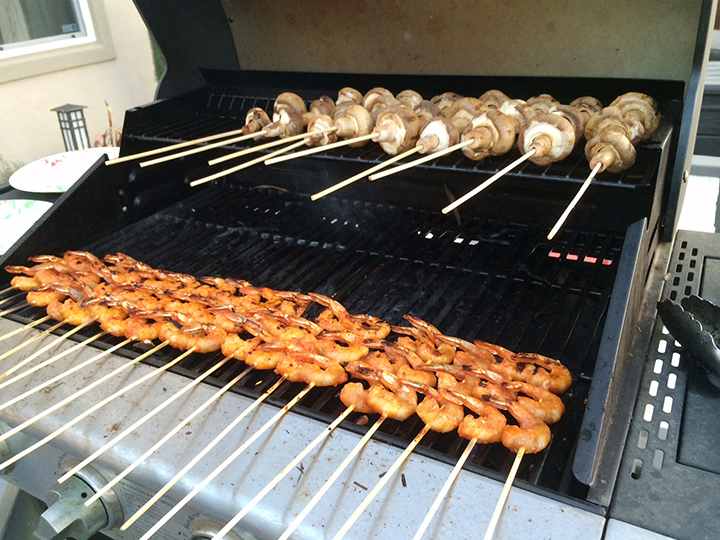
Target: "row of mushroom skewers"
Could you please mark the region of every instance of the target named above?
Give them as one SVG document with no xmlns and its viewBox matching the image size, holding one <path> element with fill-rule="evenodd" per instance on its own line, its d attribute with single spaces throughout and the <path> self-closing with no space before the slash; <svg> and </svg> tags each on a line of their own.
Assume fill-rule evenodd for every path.
<svg viewBox="0 0 720 540">
<path fill-rule="evenodd" d="M 506 154 L 516 145 L 521 157 L 445 208 L 442 213 L 450 212 L 526 160 L 542 167 L 566 158 L 583 138 L 591 173 L 576 197 L 548 236 L 552 238 L 596 175 L 605 171 L 617 173 L 627 170 L 636 162 L 636 146 L 651 139 L 658 127 L 661 118 L 657 103 L 652 97 L 634 92 L 622 94 L 605 107 L 595 97 L 583 96 L 563 105 L 549 94 L 541 94 L 526 100 L 512 99 L 499 90 L 489 90 L 477 98 L 446 92 L 427 100 L 414 90 L 405 90 L 395 95 L 385 88 L 376 87 L 364 94 L 350 87 L 340 89 L 335 100 L 326 95 L 307 104 L 299 95 L 289 92 L 280 93 L 274 101 L 272 119 L 263 108 L 253 107 L 248 111 L 239 136 L 140 163 L 145 166 L 247 139 L 274 139 L 274 140 L 208 161 L 213 165 L 257 151 L 288 143 L 293 143 L 269 154 L 191 182 L 195 186 L 262 162 L 268 165 L 325 151 L 345 145 L 360 147 L 375 141 L 391 158 L 371 168 L 311 196 L 315 200 L 365 177 L 375 180 L 459 150 L 468 158 L 475 161 Z M 179 148 L 172 146 L 107 162 L 119 162 Z M 423 157 L 389 169 L 390 165 L 417 153 Z M 304 145 L 310 148 L 290 153 Z M 193 140 L 180 145 L 190 146 Z"/>
</svg>

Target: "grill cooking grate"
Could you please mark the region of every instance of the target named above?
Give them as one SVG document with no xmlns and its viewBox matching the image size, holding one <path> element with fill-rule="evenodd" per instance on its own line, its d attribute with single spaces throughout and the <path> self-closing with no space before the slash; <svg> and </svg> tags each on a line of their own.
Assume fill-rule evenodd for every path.
<svg viewBox="0 0 720 540">
<path fill-rule="evenodd" d="M 563 360 L 576 381 L 563 398 L 568 412 L 553 428 L 554 439 L 544 452 L 525 458 L 517 478 L 529 489 L 566 498 L 575 504 L 591 506 L 583 501 L 588 489 L 575 480 L 571 470 L 572 460 L 623 238 L 604 234 L 565 230 L 553 244 L 544 240 L 545 227 L 516 223 L 504 223 L 486 218 L 471 218 L 460 227 L 440 214 L 388 205 L 342 200 L 322 200 L 315 202 L 271 188 L 251 188 L 227 184 L 204 188 L 185 200 L 90 245 L 76 247 L 98 254 L 124 252 L 155 267 L 201 276 L 214 275 L 248 279 L 252 284 L 303 292 L 313 291 L 335 297 L 353 313 L 368 313 L 402 325 L 405 312 L 425 319 L 447 334 L 493 342 L 518 351 L 534 351 Z M 515 456 L 498 444 L 478 447 L 467 468 L 503 480 Z M 295 410 L 326 421 L 334 418 L 345 408 L 337 397 L 339 389 L 314 389 Z M 429 433 L 418 451 L 453 464 L 466 443 L 454 434 Z M 404 447 L 423 426 L 417 417 L 402 423 L 386 421 L 377 437 Z M 254 372 L 233 390 L 251 396 L 258 396 L 278 378 L 272 373 Z M 179 373 L 193 377 L 219 359 L 218 355 L 193 355 L 180 364 Z M 301 386 L 285 382 L 269 401 L 280 406 L 294 396 Z M 210 383 L 220 385 L 236 375 L 243 366 L 232 365 L 224 367 Z M 150 360 L 158 366 L 178 353 L 165 349 Z M 39 317 L 40 310 L 28 309 L 13 316 L 24 321 Z M 147 346 L 136 344 L 124 353 L 133 356 Z M 350 423 L 349 428 L 360 432 L 365 429 Z M 108 338 L 103 347 L 117 342 Z"/>
</svg>

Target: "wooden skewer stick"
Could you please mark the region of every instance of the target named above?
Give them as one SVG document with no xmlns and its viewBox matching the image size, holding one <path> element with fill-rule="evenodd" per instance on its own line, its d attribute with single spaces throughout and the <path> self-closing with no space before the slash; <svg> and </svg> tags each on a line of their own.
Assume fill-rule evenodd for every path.
<svg viewBox="0 0 720 540">
<path fill-rule="evenodd" d="M 229 361 L 231 357 L 226 357 L 210 368 L 159 405 L 128 427 L 89 456 L 75 466 L 58 479 L 59 484 L 63 483 L 83 468 L 145 423 L 172 403 L 194 388 L 201 382 Z"/>
<path fill-rule="evenodd" d="M 177 425 L 161 439 L 150 448 L 134 462 L 116 476 L 107 484 L 101 488 L 83 504 L 87 507 L 91 506 L 93 502 L 101 498 L 105 493 L 111 489 L 171 438 L 194 419 L 199 414 L 213 403 L 228 390 L 254 369 L 251 365 L 220 389 L 195 410 L 186 418 Z"/>
<path fill-rule="evenodd" d="M 165 156 L 151 160 L 145 161 L 140 163 L 140 167 L 146 167 L 180 158 L 231 144 L 237 143 L 247 139 L 260 137 L 264 135 L 265 131 L 263 130 L 256 133 L 230 138 L 206 145 Z"/>
<path fill-rule="evenodd" d="M 0 290 L 0 295 L 13 290 L 16 290 L 16 287 L 14 286 L 10 286 L 4 289 Z"/>
<path fill-rule="evenodd" d="M 419 434 L 413 440 L 393 464 L 385 473 L 377 484 L 368 494 L 355 511 L 346 522 L 343 526 L 333 538 L 333 540 L 339 540 L 343 538 L 368 505 L 372 502 L 377 494 L 384 486 L 404 462 L 427 433 L 430 429 L 430 425 L 426 424 Z"/>
<path fill-rule="evenodd" d="M 440 151 L 430 153 L 427 155 L 415 160 L 370 176 L 368 180 L 373 181 L 391 175 L 427 162 L 443 156 L 474 143 L 476 140 L 471 138 Z"/>
<path fill-rule="evenodd" d="M 477 442 L 477 438 L 472 438 L 468 443 L 463 453 L 452 470 L 450 475 L 441 489 L 424 519 L 412 540 L 419 540 L 421 539 L 449 490 L 462 469 L 464 464 L 471 452 Z"/>
<path fill-rule="evenodd" d="M 222 540 L 229 531 L 250 512 L 262 498 L 266 495 L 318 445 L 355 409 L 355 405 L 351 405 L 329 425 L 272 480 L 237 514 L 218 532 L 213 536 L 211 540 Z"/>
<path fill-rule="evenodd" d="M 309 155 L 322 152 L 336 148 L 349 145 L 353 143 L 372 139 L 374 135 L 372 132 L 371 134 L 343 140 L 333 143 L 312 148 L 277 158 L 266 156 L 265 165 L 269 165 Z M 315 134 L 323 133 L 319 131 L 314 133 Z"/>
<path fill-rule="evenodd" d="M 402 154 L 397 155 L 361 173 L 340 182 L 322 191 L 312 195 L 310 199 L 314 201 L 355 182 L 385 168 L 403 158 L 419 151 L 421 147 L 415 147 Z"/>
<path fill-rule="evenodd" d="M 0 390 L 34 373 L 64 357 L 82 348 L 103 336 L 107 333 L 103 331 L 93 336 L 42 362 L 8 380 L 6 380 L 0 384 Z M 78 367 L 74 367 L 59 376 L 61 378 L 70 373 L 78 370 Z M 36 390 L 38 390 L 50 384 L 47 380 Z M 6 407 L 9 403 L 0 405 L 0 410 Z M 19 398 L 14 398 L 14 402 Z"/>
<path fill-rule="evenodd" d="M 525 452 L 525 448 L 520 448 L 517 454 L 496 506 L 489 525 L 483 540 L 492 540 L 501 515 L 506 505 L 509 494 L 523 456 Z"/>
<path fill-rule="evenodd" d="M 170 343 L 166 341 L 157 346 L 104 376 L 52 406 L 1 435 L 0 436 L 0 442 L 1 442 L 30 425 L 50 414 L 56 410 L 67 404 L 114 376 L 118 374 L 141 361 Z"/>
<path fill-rule="evenodd" d="M 25 294 L 25 291 L 21 291 L 19 292 L 1 300 L 0 301 L 0 305 L 2 305 L 16 298 Z"/>
<path fill-rule="evenodd" d="M 242 133 L 242 129 L 229 131 L 180 143 L 170 145 L 155 149 L 121 157 L 111 160 L 107 160 L 104 164 L 111 165 L 121 163 L 170 151 L 176 150 L 197 144 L 214 140 L 225 137 L 230 137 Z"/>
<path fill-rule="evenodd" d="M 0 317 L 10 314 L 25 308 L 29 306 L 30 305 L 26 302 L 19 305 L 0 312 Z"/>
<path fill-rule="evenodd" d="M 4 340 L 14 336 L 32 328 L 50 319 L 50 315 L 46 315 L 46 316 L 25 325 L 0 337 L 0 341 L 4 341 Z"/>
<path fill-rule="evenodd" d="M 577 193 L 563 213 L 551 230 L 547 237 L 548 240 L 552 240 L 566 220 L 570 213 L 572 211 L 589 187 L 594 178 L 600 170 L 602 163 L 597 163 Z"/>
<path fill-rule="evenodd" d="M 324 130 L 320 130 L 310 133 L 307 132 L 292 136 L 279 139 L 258 145 L 223 156 L 214 159 L 207 162 L 210 166 L 255 152 L 287 143 L 299 140 L 304 140 L 313 136 L 331 132 L 337 129 L 333 127 Z M 271 155 L 269 154 L 263 157 L 266 159 Z"/>
<path fill-rule="evenodd" d="M 53 432 L 41 440 L 15 455 L 0 465 L 1 470 L 14 463 L 55 438 L 85 418 L 98 410 L 120 396 L 150 379 L 164 372 L 176 364 L 194 351 L 194 347 L 183 353 L 174 360 L 154 370 L 133 382 L 125 386 L 119 390 L 88 409 Z"/>
<path fill-rule="evenodd" d="M 53 340 L 52 342 L 31 355 L 22 361 L 16 364 L 1 375 L 0 376 L 0 381 L 21 368 L 48 350 L 61 344 L 66 339 L 90 324 L 94 323 L 96 319 L 91 319 L 76 327 L 74 327 L 69 331 Z M 32 342 L 65 324 L 64 320 L 52 327 L 29 339 L 7 352 L 0 356 L 1 360 Z"/>
<path fill-rule="evenodd" d="M 383 414 L 372 426 L 338 467 L 299 515 L 296 518 L 293 522 L 284 532 L 278 540 L 287 540 L 290 536 L 319 501 L 342 473 L 357 455 L 365 446 L 372 436 L 388 416 Z"/>
<path fill-rule="evenodd" d="M 529 151 L 489 178 L 482 183 L 480 185 L 442 209 L 442 213 L 447 214 L 488 187 L 508 172 L 530 158 L 536 153 L 536 149 L 534 148 Z"/>
<path fill-rule="evenodd" d="M 228 169 L 219 172 L 190 182 L 190 186 L 193 187 L 230 174 L 249 167 L 260 163 L 264 160 L 266 156 L 257 158 Z M 269 154 L 267 155 L 279 155 L 304 145 L 304 141 L 299 141 Z"/>
<path fill-rule="evenodd" d="M 283 376 L 261 396 L 259 397 L 242 412 L 199 453 L 149 500 L 132 516 L 121 526 L 121 530 L 125 530 L 129 527 L 139 518 L 173 486 L 196 464 L 230 432 L 235 427 L 281 385 L 287 377 Z"/>
<path fill-rule="evenodd" d="M 180 510 L 198 493 L 219 474 L 226 468 L 266 431 L 281 419 L 284 414 L 288 411 L 308 392 L 315 386 L 312 382 L 301 391 L 287 404 L 281 409 L 254 434 L 229 456 L 209 475 L 201 482 L 166 514 L 150 529 L 139 540 L 146 540 L 153 536 L 156 532 Z M 130 523 L 129 519 L 121 528 L 121 530 L 126 530 Z M 134 514 L 131 520 L 137 519 Z M 141 514 L 136 513 L 137 517 Z"/>
</svg>

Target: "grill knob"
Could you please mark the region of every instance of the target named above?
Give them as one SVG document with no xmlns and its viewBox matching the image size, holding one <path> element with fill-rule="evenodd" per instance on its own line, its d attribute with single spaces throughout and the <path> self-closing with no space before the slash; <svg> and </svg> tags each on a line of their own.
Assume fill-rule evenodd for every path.
<svg viewBox="0 0 720 540">
<path fill-rule="evenodd" d="M 89 485 L 77 477 L 72 477 L 61 485 L 57 484 L 49 490 L 45 500 L 49 507 L 40 517 L 39 523 L 34 535 L 35 540 L 55 540 L 59 538 L 79 540 L 87 540 L 108 524 L 108 516 L 101 501 L 97 501 L 89 507 L 84 507 L 84 501 L 94 493 Z"/>
<path fill-rule="evenodd" d="M 210 540 L 222 529 L 223 525 L 207 519 L 197 519 L 192 524 L 190 530 L 190 540 Z M 223 538 L 223 540 L 245 540 L 253 537 L 250 536 L 239 536 L 231 531 L 226 534 Z"/>
</svg>

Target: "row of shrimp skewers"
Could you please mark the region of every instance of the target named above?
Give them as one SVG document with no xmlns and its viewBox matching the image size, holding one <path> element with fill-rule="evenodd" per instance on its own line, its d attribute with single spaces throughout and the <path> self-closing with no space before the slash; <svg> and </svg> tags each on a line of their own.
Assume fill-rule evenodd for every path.
<svg viewBox="0 0 720 540">
<path fill-rule="evenodd" d="M 513 451 L 539 452 L 551 441 L 549 425 L 559 420 L 565 409 L 558 395 L 568 389 L 572 381 L 569 371 L 559 362 L 534 353 L 517 353 L 480 341 L 470 342 L 446 335 L 422 320 L 406 315 L 409 326 L 393 326 L 371 315 L 351 314 L 337 301 L 316 293 L 306 294 L 255 287 L 246 282 L 227 278 L 201 278 L 155 269 L 124 254 L 108 256 L 102 261 L 87 252 L 68 252 L 61 257 L 45 256 L 33 257 L 34 267 L 7 267 L 8 272 L 17 273 L 10 285 L 27 292 L 27 303 L 45 308 L 52 318 L 75 325 L 96 321 L 107 333 L 140 341 L 161 340 L 178 349 L 207 353 L 219 350 L 258 369 L 272 369 L 289 380 L 322 386 L 343 386 L 339 396 L 344 404 L 366 414 L 380 414 L 401 421 L 415 413 L 435 431 L 448 432 L 457 429 L 460 436 L 484 443 L 500 442 Z M 313 302 L 324 310 L 313 320 L 301 316 Z M 418 404 L 418 393 L 425 397 Z M 517 425 L 507 423 L 513 417 Z"/>
</svg>

